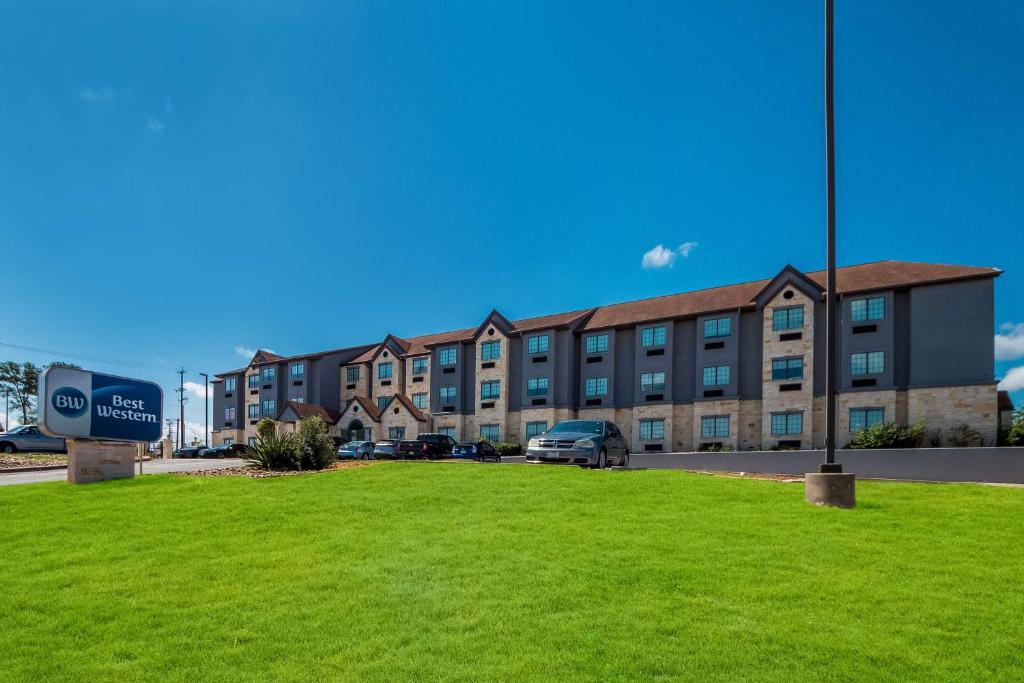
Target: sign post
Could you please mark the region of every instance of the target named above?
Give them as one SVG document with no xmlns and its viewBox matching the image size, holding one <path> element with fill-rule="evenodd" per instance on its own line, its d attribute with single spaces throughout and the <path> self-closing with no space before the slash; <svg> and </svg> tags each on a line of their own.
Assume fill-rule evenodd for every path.
<svg viewBox="0 0 1024 683">
<path fill-rule="evenodd" d="M 68 480 L 75 483 L 134 477 L 134 460 L 139 450 L 137 444 L 158 441 L 161 435 L 163 398 L 162 388 L 155 383 L 71 368 L 50 367 L 39 377 L 39 428 L 49 435 L 68 439 Z"/>
</svg>

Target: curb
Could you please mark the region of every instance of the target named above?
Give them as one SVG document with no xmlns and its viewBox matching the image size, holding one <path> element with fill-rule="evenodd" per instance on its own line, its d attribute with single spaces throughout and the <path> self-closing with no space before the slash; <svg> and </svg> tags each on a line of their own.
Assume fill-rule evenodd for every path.
<svg viewBox="0 0 1024 683">
<path fill-rule="evenodd" d="M 68 465 L 66 464 L 57 464 L 55 465 L 43 465 L 24 467 L 0 469 L 0 476 L 8 474 L 12 474 L 27 473 L 43 471 L 62 470 L 67 469 Z M 148 462 L 153 459 L 149 457 L 143 458 L 143 462 Z M 134 462 L 138 463 L 138 459 Z"/>
</svg>

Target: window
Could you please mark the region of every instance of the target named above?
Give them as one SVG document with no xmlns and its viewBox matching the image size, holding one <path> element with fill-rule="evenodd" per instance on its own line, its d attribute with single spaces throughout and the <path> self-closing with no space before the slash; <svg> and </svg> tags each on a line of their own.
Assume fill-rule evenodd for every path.
<svg viewBox="0 0 1024 683">
<path fill-rule="evenodd" d="M 449 437 L 455 440 L 456 436 L 456 427 L 441 427 L 437 430 L 440 435 Z"/>
<path fill-rule="evenodd" d="M 233 377 L 225 379 L 224 384 L 224 388 L 225 392 L 231 392 L 235 391 L 236 387 L 236 378 Z"/>
<path fill-rule="evenodd" d="M 255 446 L 257 442 L 257 438 L 253 436 L 249 436 L 247 440 L 247 443 L 249 447 L 253 447 Z"/>
<path fill-rule="evenodd" d="M 248 387 L 251 389 L 259 388 L 259 376 L 258 372 L 248 376 Z"/>
<path fill-rule="evenodd" d="M 703 386 L 722 386 L 730 384 L 731 366 L 725 365 L 720 366 L 711 366 L 703 368 Z"/>
<path fill-rule="evenodd" d="M 412 402 L 415 407 L 422 410 L 427 408 L 427 398 L 428 394 L 424 392 L 412 394 Z"/>
<path fill-rule="evenodd" d="M 486 424 L 480 426 L 480 437 L 485 440 L 495 442 L 500 441 L 500 432 L 498 424 Z"/>
<path fill-rule="evenodd" d="M 439 390 L 439 397 L 441 402 L 454 402 L 457 398 L 456 386 L 442 386 Z"/>
<path fill-rule="evenodd" d="M 873 298 L 851 300 L 851 321 L 858 322 L 873 320 L 882 320 L 885 316 L 885 297 L 871 297 Z"/>
<path fill-rule="evenodd" d="M 304 373 L 305 367 L 304 363 L 293 363 L 290 367 L 290 374 L 293 379 L 300 379 L 304 377 Z"/>
<path fill-rule="evenodd" d="M 457 361 L 457 347 L 447 347 L 439 350 L 439 361 L 441 365 L 454 365 Z"/>
<path fill-rule="evenodd" d="M 794 307 L 781 308 L 773 310 L 773 331 L 781 331 L 802 328 L 804 323 L 804 308 L 803 305 Z"/>
<path fill-rule="evenodd" d="M 527 396 L 536 396 L 545 395 L 548 393 L 549 383 L 549 379 L 546 377 L 539 377 L 535 378 L 529 378 L 527 384 Z"/>
<path fill-rule="evenodd" d="M 232 421 L 235 419 L 236 411 L 235 407 L 226 407 L 224 410 L 224 421 Z"/>
<path fill-rule="evenodd" d="M 602 396 L 607 395 L 608 387 L 608 379 L 605 377 L 597 377 L 593 378 L 587 378 L 585 386 L 586 394 L 588 396 Z"/>
<path fill-rule="evenodd" d="M 660 440 L 664 439 L 665 433 L 665 423 L 664 419 L 641 419 L 639 425 L 640 439 L 645 441 L 654 440 Z"/>
<path fill-rule="evenodd" d="M 549 348 L 549 336 L 545 334 L 528 337 L 528 353 L 532 354 L 548 352 Z"/>
<path fill-rule="evenodd" d="M 874 352 L 863 352 L 850 354 L 850 370 L 852 375 L 876 374 L 883 373 L 885 369 L 884 351 L 876 351 Z"/>
<path fill-rule="evenodd" d="M 481 400 L 492 400 L 500 398 L 500 381 L 493 380 L 491 381 L 487 381 L 481 382 Z"/>
<path fill-rule="evenodd" d="M 391 397 L 389 396 L 377 396 L 377 404 L 378 410 L 383 411 L 386 407 Z"/>
<path fill-rule="evenodd" d="M 600 334 L 598 335 L 593 335 L 586 338 L 586 353 L 593 353 L 606 352 L 608 349 L 608 334 Z"/>
<path fill-rule="evenodd" d="M 773 413 L 771 416 L 771 435 L 790 435 L 803 433 L 803 414 L 800 412 L 792 412 L 790 413 Z"/>
<path fill-rule="evenodd" d="M 803 358 L 790 358 L 788 359 L 772 359 L 772 380 L 780 380 L 803 379 Z"/>
<path fill-rule="evenodd" d="M 401 426 L 396 426 L 394 427 L 389 427 L 389 438 L 394 439 L 398 439 L 400 440 L 405 438 L 406 428 Z"/>
<path fill-rule="evenodd" d="M 716 438 L 729 436 L 729 416 L 704 416 L 701 420 L 701 438 Z"/>
<path fill-rule="evenodd" d="M 259 412 L 260 406 L 254 403 L 247 406 L 248 417 L 252 419 L 259 417 Z"/>
<path fill-rule="evenodd" d="M 641 373 L 640 379 L 641 387 L 641 391 L 657 391 L 664 390 L 665 386 L 665 371 Z"/>
<path fill-rule="evenodd" d="M 346 378 L 349 383 L 354 383 L 358 381 L 360 377 L 360 369 L 357 365 L 357 367 L 350 367 L 346 368 Z"/>
<path fill-rule="evenodd" d="M 224 446 L 225 445 L 230 446 L 234 444 L 235 440 L 232 438 L 224 438 L 222 442 Z"/>
<path fill-rule="evenodd" d="M 262 415 L 273 415 L 276 411 L 276 404 L 275 400 L 263 400 L 262 405 Z"/>
<path fill-rule="evenodd" d="M 263 368 L 262 373 L 264 383 L 268 383 L 273 381 L 276 375 L 276 368 L 271 366 Z"/>
<path fill-rule="evenodd" d="M 501 341 L 489 341 L 481 343 L 481 360 L 486 361 L 499 359 L 501 356 Z"/>
<path fill-rule="evenodd" d="M 389 361 L 390 362 L 383 362 L 378 364 L 378 379 L 387 379 L 393 377 L 393 363 Z"/>
<path fill-rule="evenodd" d="M 665 344 L 666 336 L 665 326 L 658 326 L 643 329 L 641 332 L 641 344 L 643 347 L 662 346 Z"/>
<path fill-rule="evenodd" d="M 849 414 L 849 430 L 851 434 L 862 431 L 867 428 L 884 422 L 884 408 L 860 408 L 858 409 L 850 409 Z"/>
<path fill-rule="evenodd" d="M 424 357 L 425 358 L 417 358 L 413 359 L 412 366 L 412 371 L 414 375 L 421 375 L 427 373 L 428 369 L 428 359 Z"/>
<path fill-rule="evenodd" d="M 298 395 L 291 399 L 293 401 L 299 403 L 304 403 L 304 396 L 300 395 Z"/>
<path fill-rule="evenodd" d="M 527 439 L 534 438 L 547 431 L 548 425 L 547 421 L 534 421 L 526 423 L 526 435 Z"/>
<path fill-rule="evenodd" d="M 727 337 L 731 335 L 731 318 L 727 317 L 711 319 L 704 320 L 704 337 L 708 338 Z"/>
</svg>

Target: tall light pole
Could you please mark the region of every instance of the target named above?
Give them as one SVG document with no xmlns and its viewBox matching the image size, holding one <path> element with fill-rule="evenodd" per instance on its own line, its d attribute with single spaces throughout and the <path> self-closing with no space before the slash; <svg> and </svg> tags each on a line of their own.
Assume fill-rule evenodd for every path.
<svg viewBox="0 0 1024 683">
<path fill-rule="evenodd" d="M 855 503 L 855 476 L 851 473 L 843 473 L 842 465 L 836 462 L 836 368 L 837 332 L 835 170 L 835 131 L 833 63 L 834 53 L 834 0 L 825 0 L 824 81 L 825 108 L 827 269 L 826 284 L 826 383 L 825 462 L 821 464 L 817 473 L 807 473 L 805 480 L 805 495 L 808 502 L 835 507 L 853 507 Z"/>
<path fill-rule="evenodd" d="M 208 373 L 197 373 L 204 378 L 205 416 L 205 444 L 208 448 L 210 445 L 209 432 L 209 377 Z"/>
</svg>

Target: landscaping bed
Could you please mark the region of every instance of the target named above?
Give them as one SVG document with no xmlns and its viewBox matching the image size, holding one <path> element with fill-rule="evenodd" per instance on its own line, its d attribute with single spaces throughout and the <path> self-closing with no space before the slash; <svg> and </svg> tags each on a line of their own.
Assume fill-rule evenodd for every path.
<svg viewBox="0 0 1024 683">
<path fill-rule="evenodd" d="M 276 477 L 306 475 L 345 469 L 349 469 L 371 465 L 377 461 L 340 461 L 320 470 L 272 470 L 259 467 L 253 464 L 228 468 L 176 472 L 174 476 L 203 477 L 245 477 L 255 479 L 271 478 Z"/>
<path fill-rule="evenodd" d="M 19 469 L 36 467 L 61 465 L 66 466 L 68 463 L 68 456 L 63 454 L 22 453 L 16 453 L 12 454 L 0 454 L 0 471 L 12 469 Z"/>
</svg>

